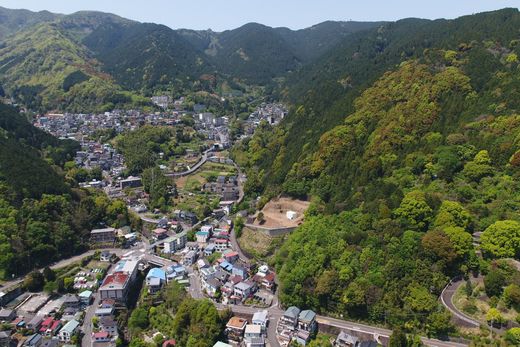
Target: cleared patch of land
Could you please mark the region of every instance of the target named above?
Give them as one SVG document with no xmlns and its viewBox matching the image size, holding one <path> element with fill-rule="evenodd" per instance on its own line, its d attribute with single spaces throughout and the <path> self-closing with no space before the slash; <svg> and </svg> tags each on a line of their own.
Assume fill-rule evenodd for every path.
<svg viewBox="0 0 520 347">
<path fill-rule="evenodd" d="M 260 231 L 252 230 L 244 226 L 241 236 L 237 240 L 242 250 L 246 255 L 256 259 L 265 261 L 269 258 L 274 255 L 275 251 L 278 249 L 285 239 L 286 235 L 282 236 L 272 237 Z"/>
<path fill-rule="evenodd" d="M 263 223 L 256 217 L 254 224 L 257 225 L 268 228 L 276 228 L 295 227 L 301 224 L 304 218 L 304 213 L 310 205 L 310 202 L 288 198 L 276 198 L 269 201 L 264 207 L 261 212 L 263 215 Z M 296 212 L 296 216 L 292 219 L 288 219 L 287 212 Z"/>
</svg>

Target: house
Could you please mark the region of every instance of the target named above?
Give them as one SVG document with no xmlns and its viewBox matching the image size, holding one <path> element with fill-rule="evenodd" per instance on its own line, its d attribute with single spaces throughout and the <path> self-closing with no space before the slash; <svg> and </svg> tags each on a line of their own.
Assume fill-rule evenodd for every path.
<svg viewBox="0 0 520 347">
<path fill-rule="evenodd" d="M 187 241 L 187 232 L 183 232 L 170 237 L 169 237 L 164 240 L 163 247 L 163 252 L 169 254 L 174 253 L 185 248 Z"/>
<path fill-rule="evenodd" d="M 40 329 L 39 327 L 39 332 L 43 335 L 45 335 L 46 331 L 50 328 L 53 323 L 54 320 L 53 317 L 46 317 L 41 324 Z"/>
<path fill-rule="evenodd" d="M 305 311 L 301 311 L 298 317 L 298 329 L 300 330 L 307 331 L 312 333 L 317 328 L 316 319 L 316 314 L 314 311 L 310 310 L 303 310 Z"/>
<path fill-rule="evenodd" d="M 79 308 L 80 306 L 80 300 L 76 295 L 72 294 L 68 294 L 64 296 L 63 304 L 62 305 L 63 308 Z"/>
<path fill-rule="evenodd" d="M 199 270 L 205 268 L 206 268 L 210 266 L 209 262 L 205 259 L 199 259 L 197 262 L 197 267 Z"/>
<path fill-rule="evenodd" d="M 223 283 L 225 283 L 227 280 L 229 276 L 229 273 L 226 272 L 219 269 L 215 271 L 214 277 L 215 278 L 219 280 Z"/>
<path fill-rule="evenodd" d="M 124 179 L 119 182 L 120 184 L 120 189 L 131 188 L 135 188 L 140 187 L 142 186 L 142 182 L 141 179 L 142 178 L 129 176 L 127 179 Z"/>
<path fill-rule="evenodd" d="M 95 316 L 100 317 L 109 317 L 113 316 L 114 312 L 114 307 L 109 307 L 111 308 L 99 308 L 95 310 Z"/>
<path fill-rule="evenodd" d="M 232 275 L 234 275 L 239 276 L 243 278 L 247 278 L 248 273 L 245 267 L 238 265 L 234 265 L 232 269 Z"/>
<path fill-rule="evenodd" d="M 215 274 L 216 271 L 214 267 L 207 267 L 209 268 L 204 268 L 199 271 L 200 272 L 200 276 L 203 281 L 206 281 L 210 279 L 210 278 L 214 278 Z"/>
<path fill-rule="evenodd" d="M 167 237 L 167 230 L 162 228 L 157 228 L 152 231 L 152 235 L 155 240 L 159 240 L 163 239 Z"/>
<path fill-rule="evenodd" d="M 229 248 L 228 240 L 219 238 L 220 239 L 215 240 L 215 250 L 219 252 L 222 252 Z"/>
<path fill-rule="evenodd" d="M 81 304 L 89 306 L 92 300 L 93 292 L 89 290 L 85 290 L 85 291 L 80 292 L 78 296 Z"/>
<path fill-rule="evenodd" d="M 218 341 L 218 342 L 215 343 L 213 347 L 232 347 L 232 346 L 226 343 Z"/>
<path fill-rule="evenodd" d="M 220 288 L 222 284 L 219 280 L 215 278 L 211 278 L 203 283 L 203 285 L 207 293 L 210 297 L 214 297 Z"/>
<path fill-rule="evenodd" d="M 360 342 L 358 338 L 349 334 L 344 331 L 341 331 L 339 335 L 337 337 L 335 341 L 334 345 L 340 347 L 359 347 Z"/>
<path fill-rule="evenodd" d="M 204 256 L 209 256 L 213 254 L 216 250 L 216 245 L 213 243 L 209 243 L 204 249 Z"/>
<path fill-rule="evenodd" d="M 0 331 L 0 346 L 5 347 L 9 346 L 11 341 L 10 334 L 10 332 L 4 331 Z"/>
<path fill-rule="evenodd" d="M 162 283 L 160 279 L 155 277 L 153 278 L 151 278 L 148 282 L 148 293 L 152 294 L 156 293 L 161 290 L 162 286 Z"/>
<path fill-rule="evenodd" d="M 107 298 L 100 301 L 102 302 L 99 304 L 99 308 L 114 308 L 114 307 L 116 303 L 114 299 Z"/>
<path fill-rule="evenodd" d="M 190 251 L 184 256 L 183 260 L 183 264 L 187 266 L 189 266 L 193 265 L 196 261 L 197 257 L 197 253 L 193 252 L 195 251 Z"/>
<path fill-rule="evenodd" d="M 27 329 L 37 332 L 41 326 L 41 325 L 43 321 L 43 317 L 40 315 L 35 315 L 27 324 Z"/>
<path fill-rule="evenodd" d="M 196 242 L 186 242 L 186 248 L 189 250 L 193 250 L 197 252 L 200 250 L 199 244 Z"/>
<path fill-rule="evenodd" d="M 118 329 L 117 322 L 112 318 L 114 317 L 101 317 L 99 320 L 98 327 L 99 325 L 100 330 L 108 332 L 109 334 L 113 336 L 117 336 L 118 334 Z"/>
<path fill-rule="evenodd" d="M 43 341 L 43 337 L 39 334 L 33 334 L 26 339 L 23 345 L 23 346 L 32 347 L 38 347 L 42 345 Z"/>
<path fill-rule="evenodd" d="M 226 252 L 228 253 L 224 254 L 224 259 L 230 263 L 233 264 L 239 259 L 239 255 L 236 251 L 232 251 L 230 252 Z"/>
<path fill-rule="evenodd" d="M 268 324 L 268 314 L 267 310 L 265 310 L 263 311 L 256 312 L 253 314 L 252 323 L 253 325 L 257 325 L 261 327 L 264 332 Z"/>
<path fill-rule="evenodd" d="M 306 346 L 309 341 L 310 341 L 311 336 L 310 332 L 303 330 L 298 330 L 294 338 L 299 345 Z"/>
<path fill-rule="evenodd" d="M 0 312 L 0 321 L 5 322 L 10 322 L 16 317 L 16 313 L 14 310 L 8 309 L 1 309 Z"/>
<path fill-rule="evenodd" d="M 46 335 L 47 336 L 55 336 L 59 331 L 62 326 L 62 322 L 58 320 L 54 320 L 52 324 L 48 330 L 47 328 Z"/>
<path fill-rule="evenodd" d="M 55 339 L 45 339 L 42 344 L 41 347 L 57 347 L 59 346 L 59 342 L 58 340 L 54 338 Z"/>
<path fill-rule="evenodd" d="M 219 267 L 228 272 L 228 273 L 232 273 L 232 271 L 234 267 L 232 264 L 227 261 L 224 261 L 220 263 Z"/>
<path fill-rule="evenodd" d="M 300 309 L 294 306 L 291 306 L 285 311 L 283 315 L 280 319 L 280 324 L 293 328 L 297 326 L 299 314 L 300 314 Z"/>
<path fill-rule="evenodd" d="M 92 334 L 92 342 L 94 343 L 103 342 L 107 342 L 111 341 L 111 337 L 109 333 L 105 331 L 101 331 L 93 333 Z"/>
<path fill-rule="evenodd" d="M 148 273 L 146 277 L 146 282 L 149 286 L 150 284 L 150 280 L 154 279 L 155 278 L 159 279 L 161 283 L 165 283 L 166 281 L 166 273 L 163 269 L 157 268 L 152 268 Z"/>
<path fill-rule="evenodd" d="M 274 291 L 275 285 L 275 276 L 274 272 L 269 272 L 269 273 L 262 277 L 260 281 L 260 286 L 272 292 Z"/>
<path fill-rule="evenodd" d="M 226 325 L 226 333 L 228 338 L 230 342 L 240 343 L 242 341 L 247 323 L 246 319 L 239 317 L 235 316 L 230 319 Z"/>
<path fill-rule="evenodd" d="M 206 243 L 210 236 L 208 232 L 201 231 L 197 231 L 195 235 L 196 237 L 196 241 L 199 243 Z"/>
<path fill-rule="evenodd" d="M 100 257 L 100 261 L 105 262 L 110 262 L 113 256 L 114 258 L 115 254 L 109 251 L 105 250 L 101 252 Z"/>
<path fill-rule="evenodd" d="M 245 281 L 239 283 L 234 286 L 234 295 L 236 295 L 242 298 L 243 299 L 250 297 L 253 293 L 255 291 L 256 287 L 253 282 L 249 281 Z"/>
<path fill-rule="evenodd" d="M 244 339 L 244 340 L 246 347 L 264 347 L 265 345 L 265 341 L 262 330 L 261 326 L 257 325 L 249 324 L 245 326 Z"/>
<path fill-rule="evenodd" d="M 96 229 L 92 230 L 90 234 L 90 238 L 91 242 L 96 243 L 112 243 L 115 241 L 116 235 L 116 230 L 113 228 L 105 228 L 101 229 Z"/>
<path fill-rule="evenodd" d="M 71 339 L 77 331 L 80 324 L 78 321 L 73 319 L 63 326 L 59 332 L 58 337 L 59 335 L 59 340 L 63 342 L 70 342 Z"/>
<path fill-rule="evenodd" d="M 171 280 L 169 279 L 174 279 L 178 277 L 184 277 L 186 274 L 186 269 L 184 266 L 178 265 L 167 266 L 166 273 L 167 281 Z"/>
</svg>

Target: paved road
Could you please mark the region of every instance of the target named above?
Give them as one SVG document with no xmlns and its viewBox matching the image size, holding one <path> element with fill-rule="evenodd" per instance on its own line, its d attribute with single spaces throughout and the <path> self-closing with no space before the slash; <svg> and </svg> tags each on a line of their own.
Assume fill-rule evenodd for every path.
<svg viewBox="0 0 520 347">
<path fill-rule="evenodd" d="M 82 327 L 83 336 L 81 346 L 91 346 L 92 332 L 92 319 L 99 304 L 100 300 L 98 291 L 94 295 L 94 300 L 92 305 L 88 306 L 85 312 L 85 315 Z"/>
<path fill-rule="evenodd" d="M 476 321 L 459 310 L 453 303 L 453 297 L 456 292 L 461 285 L 466 282 L 462 279 L 457 280 L 453 280 L 445 287 L 440 296 L 441 302 L 451 313 L 456 319 L 458 323 L 467 327 L 472 327 L 472 328 L 480 326 L 480 322 Z"/>
<path fill-rule="evenodd" d="M 98 250 L 90 250 L 81 254 L 74 256 L 70 258 L 61 260 L 49 266 L 52 269 L 57 269 L 62 268 L 79 261 L 85 257 L 93 255 L 97 251 L 107 250 L 119 256 L 121 255 L 123 250 L 119 249 L 100 249 Z M 19 284 L 24 281 L 25 276 L 24 276 L 8 281 L 4 282 L 2 287 L 2 291 L 6 291 L 11 287 Z M 38 270 L 43 272 L 43 268 Z"/>
<path fill-rule="evenodd" d="M 208 153 L 212 152 L 212 149 L 209 149 L 205 151 L 204 150 L 201 160 L 188 170 L 183 172 L 178 172 L 166 173 L 165 176 L 170 177 L 181 177 L 189 175 L 195 172 L 207 161 L 208 157 Z"/>
</svg>

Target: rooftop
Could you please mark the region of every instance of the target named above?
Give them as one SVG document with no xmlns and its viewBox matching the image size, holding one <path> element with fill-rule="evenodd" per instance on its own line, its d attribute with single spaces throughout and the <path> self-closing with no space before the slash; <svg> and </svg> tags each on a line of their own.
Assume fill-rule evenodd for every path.
<svg viewBox="0 0 520 347">
<path fill-rule="evenodd" d="M 243 330 L 247 324 L 247 320 L 243 318 L 235 316 L 228 321 L 228 322 L 226 326 L 228 328 Z"/>
<path fill-rule="evenodd" d="M 67 332 L 70 334 L 72 334 L 78 327 L 80 323 L 77 321 L 73 319 L 63 326 L 63 328 L 59 331 L 62 332 Z"/>
<path fill-rule="evenodd" d="M 100 289 L 109 289 L 124 288 L 124 287 L 129 279 L 129 275 L 124 273 L 119 272 L 117 273 L 111 274 L 106 277 L 101 286 Z"/>
<path fill-rule="evenodd" d="M 166 280 L 166 272 L 163 270 L 159 268 L 152 268 L 148 273 L 146 277 L 148 279 L 153 278 L 157 278 L 161 280 Z"/>
<path fill-rule="evenodd" d="M 311 322 L 315 319 L 316 315 L 314 311 L 310 310 L 303 310 L 299 315 L 299 320 L 306 322 Z"/>
<path fill-rule="evenodd" d="M 248 334 L 261 334 L 262 330 L 262 327 L 259 325 L 248 324 L 247 326 L 246 324 L 245 333 Z"/>
<path fill-rule="evenodd" d="M 284 316 L 289 317 L 294 319 L 298 318 L 299 312 L 300 314 L 300 309 L 294 306 L 290 306 L 284 313 Z"/>
</svg>

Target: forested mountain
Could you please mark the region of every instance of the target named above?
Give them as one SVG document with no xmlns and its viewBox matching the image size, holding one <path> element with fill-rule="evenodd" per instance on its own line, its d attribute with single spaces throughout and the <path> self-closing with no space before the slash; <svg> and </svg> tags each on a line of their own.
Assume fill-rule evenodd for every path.
<svg viewBox="0 0 520 347">
<path fill-rule="evenodd" d="M 480 99 L 479 112 L 488 113 L 487 107 L 495 102 L 490 95 L 495 85 L 491 84 L 496 73 L 507 69 L 504 56 L 511 53 L 511 60 L 519 49 L 517 44 L 520 16 L 517 9 L 504 10 L 463 17 L 452 21 L 442 20 L 433 21 L 409 19 L 387 24 L 371 31 L 351 35 L 321 59 L 303 68 L 289 79 L 284 92 L 293 107 L 282 128 L 283 136 L 274 136 L 273 141 L 264 140 L 269 148 L 267 160 L 257 162 L 259 168 L 266 170 L 265 181 L 266 185 L 279 186 L 296 162 L 301 162 L 303 157 L 316 150 L 321 137 L 325 132 L 342 123 L 348 115 L 355 111 L 355 99 L 387 71 L 395 69 L 397 65 L 405 61 L 414 60 L 426 61 L 431 64 L 447 64 L 433 60 L 433 54 L 441 55 L 440 50 L 456 52 L 450 54 L 465 55 L 458 65 L 470 79 L 471 86 L 477 92 L 487 93 L 484 99 Z M 500 102 L 504 102 L 516 110 L 514 78 L 510 87 L 500 95 Z M 280 168 L 271 167 L 272 162 L 280 163 Z M 515 68 L 509 73 L 516 73 Z"/>
<path fill-rule="evenodd" d="M 182 82 L 186 79 L 197 80 L 202 74 L 216 70 L 207 59 L 205 54 L 194 47 L 183 37 L 173 30 L 163 25 L 149 24 L 119 24 L 111 23 L 100 27 L 84 38 L 83 43 L 93 52 L 95 57 L 103 64 L 105 71 L 112 75 L 121 85 L 128 89 L 138 90 L 142 88 L 152 88 L 156 85 Z"/>
<path fill-rule="evenodd" d="M 116 225 L 129 223 L 129 216 L 125 204 L 119 201 L 110 201 L 103 195 L 74 188 L 77 184 L 64 177 L 63 169 L 79 149 L 79 144 L 68 140 L 62 141 L 34 127 L 14 108 L 0 104 L 0 278 L 5 279 L 49 264 L 56 260 L 73 255 L 87 248 L 86 242 L 90 229 L 103 223 Z"/>
<path fill-rule="evenodd" d="M 210 31 L 174 30 L 162 25 L 135 22 L 110 14 L 98 12 L 80 12 L 66 16 L 2 9 L 0 23 L 9 28 L 4 35 L 0 32 L 0 82 L 7 94 L 31 109 L 40 110 L 57 109 L 75 111 L 101 111 L 115 107 L 141 107 L 147 102 L 137 95 L 149 95 L 158 89 L 175 87 L 192 88 L 201 80 L 207 79 L 208 74 L 231 80 L 236 78 L 250 84 L 266 84 L 312 61 L 352 33 L 379 25 L 381 23 L 326 22 L 307 29 L 295 31 L 283 28 L 272 28 L 252 23 L 236 29 L 218 33 Z M 11 24 L 18 21 L 20 25 Z"/>
<path fill-rule="evenodd" d="M 294 105 L 280 128 L 262 124 L 253 137 L 234 149 L 234 156 L 247 170 L 249 194 L 262 194 L 261 204 L 279 193 L 312 200 L 305 223 L 292 234 L 279 251 L 274 260 L 281 282 L 281 299 L 287 306 L 292 304 L 347 316 L 397 325 L 404 324 L 440 336 L 450 333 L 449 315 L 438 305 L 436 298 L 451 276 L 494 272 L 493 258 L 520 255 L 518 239 L 520 232 L 520 73 L 518 56 L 520 52 L 520 14 L 515 8 L 450 20 L 428 21 L 411 19 L 388 24 L 369 32 L 350 36 L 326 56 L 293 76 L 287 86 L 286 96 Z M 484 259 L 476 257 L 472 232 L 483 232 L 481 249 Z"/>
<path fill-rule="evenodd" d="M 43 22 L 48 22 L 53 21 L 61 17 L 61 15 L 56 14 L 46 11 L 34 12 L 22 9 L 17 10 L 0 7 L 0 40 L 3 40 L 7 36 L 16 32 Z"/>
</svg>

